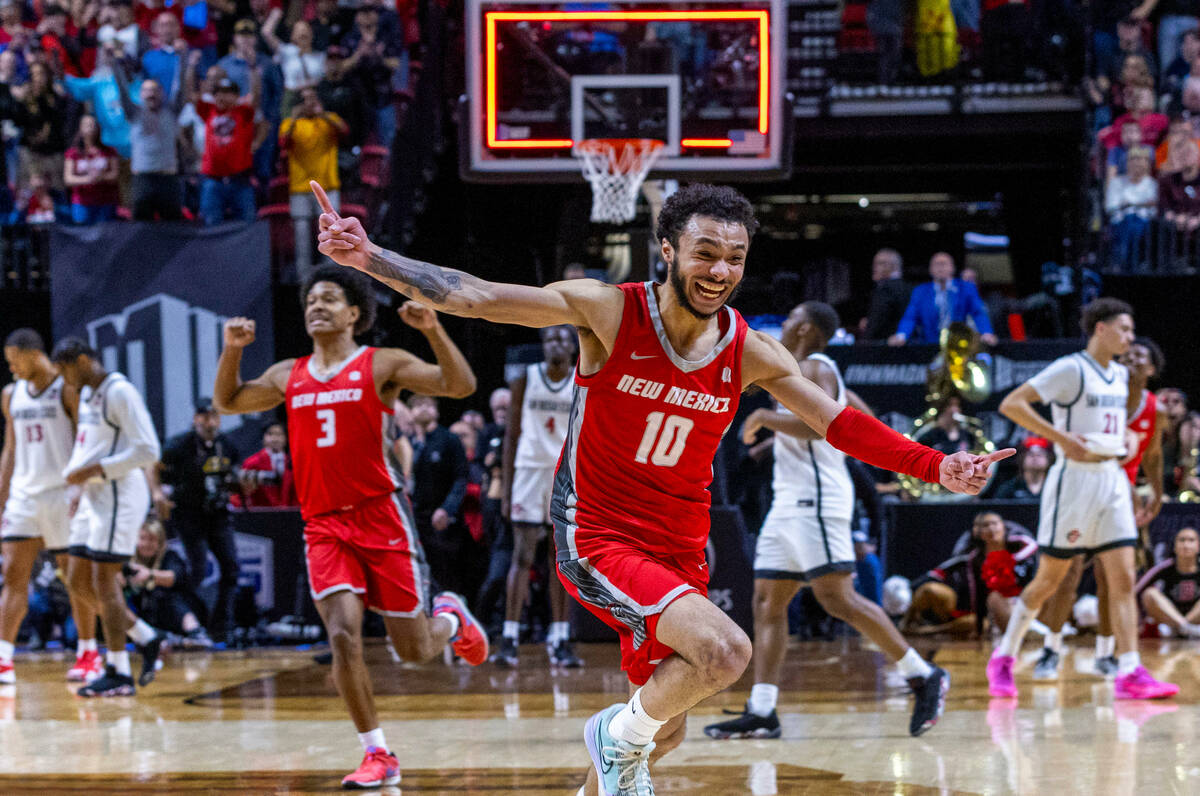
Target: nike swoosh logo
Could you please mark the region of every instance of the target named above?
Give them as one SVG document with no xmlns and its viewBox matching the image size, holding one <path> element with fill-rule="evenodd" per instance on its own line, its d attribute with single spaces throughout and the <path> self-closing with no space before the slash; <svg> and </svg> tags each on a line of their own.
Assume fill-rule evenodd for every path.
<svg viewBox="0 0 1200 796">
<path fill-rule="evenodd" d="M 643 360 L 648 359 L 655 358 L 656 355 L 639 355 L 636 353 L 632 353 L 629 357 L 633 360 Z"/>
<path fill-rule="evenodd" d="M 397 538 L 388 540 L 388 545 L 394 545 L 398 544 L 403 541 L 404 537 L 399 537 Z"/>
</svg>

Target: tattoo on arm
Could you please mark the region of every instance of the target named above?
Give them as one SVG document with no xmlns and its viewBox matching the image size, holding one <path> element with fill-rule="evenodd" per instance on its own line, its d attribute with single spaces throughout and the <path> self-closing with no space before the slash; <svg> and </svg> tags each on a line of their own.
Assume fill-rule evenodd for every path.
<svg viewBox="0 0 1200 796">
<path fill-rule="evenodd" d="M 451 291 L 461 290 L 463 286 L 461 275 L 434 265 L 404 257 L 394 252 L 383 250 L 371 254 L 368 259 L 367 270 L 372 274 L 386 281 L 397 282 L 410 288 L 425 298 L 437 304 L 445 304 Z M 412 297 L 411 291 L 402 291 Z"/>
</svg>

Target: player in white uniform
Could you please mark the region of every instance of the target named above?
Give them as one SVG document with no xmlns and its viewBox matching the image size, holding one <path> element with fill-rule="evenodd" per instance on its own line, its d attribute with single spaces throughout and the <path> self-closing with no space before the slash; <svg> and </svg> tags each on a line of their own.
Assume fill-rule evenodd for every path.
<svg viewBox="0 0 1200 796">
<path fill-rule="evenodd" d="M 1134 597 L 1135 573 L 1134 552 L 1137 538 L 1128 480 L 1118 461 L 1125 451 L 1128 370 L 1115 359 L 1126 352 L 1134 336 L 1132 308 L 1120 299 L 1100 298 L 1083 309 L 1083 330 L 1090 336 L 1086 350 L 1059 359 L 1003 399 L 1000 412 L 1032 433 L 1055 441 L 1057 457 L 1041 495 L 1038 541 L 1042 554 L 1035 577 L 1017 600 L 1009 624 L 986 669 L 992 696 L 1013 697 L 1017 694 L 1013 673 L 1015 658 L 1031 622 L 1065 577 L 1075 556 L 1091 551 L 1103 565 L 1108 583 L 1109 608 L 1118 658 L 1115 697 L 1141 699 L 1170 697 L 1179 687 L 1155 680 L 1141 664 L 1137 648 L 1137 605 Z M 1053 423 L 1048 422 L 1033 408 L 1034 403 L 1050 403 Z"/>
<path fill-rule="evenodd" d="M 52 359 L 60 368 L 67 383 L 80 390 L 78 429 L 75 445 L 64 475 L 68 484 L 80 487 L 79 503 L 70 525 L 71 580 L 81 592 L 90 585 L 104 632 L 107 649 L 105 674 L 79 690 L 81 696 L 132 695 L 135 690 L 124 640 L 130 625 L 118 575 L 136 548 L 139 530 L 150 508 L 150 489 L 143 469 L 159 461 L 160 446 L 151 417 L 140 394 L 122 374 L 106 372 L 92 347 L 79 338 L 65 338 L 56 345 Z"/>
<path fill-rule="evenodd" d="M 0 400 L 6 431 L 3 450 L 0 454 L 0 529 L 5 584 L 0 597 L 0 683 L 15 683 L 13 664 L 14 643 L 28 606 L 28 585 L 34 563 L 42 548 L 54 554 L 60 571 L 67 572 L 68 522 L 68 498 L 63 474 L 73 445 L 79 393 L 65 383 L 46 355 L 41 337 L 32 329 L 19 329 L 10 334 L 4 342 L 4 357 L 17 380 L 4 388 Z M 67 678 L 81 681 L 101 673 L 94 635 L 95 614 L 88 602 L 71 593 L 71 603 L 79 634 L 78 657 Z"/>
<path fill-rule="evenodd" d="M 855 495 L 843 454 L 784 409 L 755 410 L 743 424 L 743 439 L 749 446 L 762 427 L 774 431 L 774 501 L 757 539 L 754 567 L 755 580 L 753 661 L 755 680 L 745 712 L 737 718 L 705 727 L 710 738 L 779 738 L 780 726 L 775 710 L 788 635 L 787 606 L 806 581 L 821 605 L 832 615 L 848 623 L 880 647 L 909 682 L 916 697 L 909 732 L 916 737 L 933 726 L 942 713 L 950 676 L 942 669 L 928 664 L 910 647 L 880 606 L 858 594 L 852 585 L 856 563 L 850 527 Z M 794 308 L 784 323 L 780 340 L 799 361 L 802 373 L 844 407 L 848 394 L 836 364 L 822 352 L 839 327 L 837 312 L 827 304 L 810 300 Z"/>
<path fill-rule="evenodd" d="M 507 582 L 505 619 L 501 642 L 492 658 L 493 663 L 509 667 L 518 665 L 519 620 L 527 598 L 530 571 L 538 544 L 546 537 L 555 469 L 565 441 L 569 422 L 578 345 L 574 330 L 566 326 L 545 327 L 541 333 L 544 362 L 527 366 L 525 374 L 509 382 L 512 395 L 511 408 L 505 435 L 502 464 L 502 514 L 512 522 L 514 546 Z M 551 664 L 571 669 L 581 665 L 570 644 L 567 616 L 569 596 L 555 575 L 554 548 L 549 545 L 550 576 L 548 584 L 552 622 L 546 641 Z"/>
</svg>

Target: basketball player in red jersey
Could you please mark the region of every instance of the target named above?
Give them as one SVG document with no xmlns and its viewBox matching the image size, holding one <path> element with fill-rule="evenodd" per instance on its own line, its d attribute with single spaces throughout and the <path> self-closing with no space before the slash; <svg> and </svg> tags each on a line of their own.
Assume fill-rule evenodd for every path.
<svg viewBox="0 0 1200 796">
<path fill-rule="evenodd" d="M 437 362 L 432 365 L 403 350 L 360 346 L 353 339 L 371 327 L 376 309 L 368 281 L 345 269 L 330 265 L 316 271 L 302 290 L 306 328 L 313 341 L 313 355 L 278 362 L 252 381 L 241 381 L 239 370 L 242 349 L 254 341 L 255 321 L 244 318 L 227 320 L 214 391 L 214 405 L 224 413 L 263 412 L 285 402 L 295 481 L 305 523 L 306 555 L 311 591 L 333 648 L 333 679 L 348 709 L 366 753 L 362 765 L 341 783 L 347 788 L 374 788 L 400 782 L 398 760 L 388 749 L 377 716 L 361 640 L 364 605 L 382 616 L 395 651 L 406 661 L 431 660 L 450 642 L 457 654 L 475 666 L 487 658 L 487 638 L 459 595 L 444 592 L 434 599 L 432 617 L 427 615 L 424 558 L 398 469 L 389 457 L 391 408 L 401 390 L 462 398 L 475 390 L 475 378 L 465 358 L 444 331 L 434 312 L 412 301 L 402 307 L 401 318 L 426 336 Z"/>
<path fill-rule="evenodd" d="M 610 285 L 591 280 L 569 280 L 541 288 L 487 282 L 465 273 L 406 258 L 369 242 L 359 221 L 334 212 L 319 185 L 312 184 L 321 206 L 319 250 L 340 264 L 366 272 L 401 293 L 447 313 L 536 327 L 571 324 L 580 332 L 580 353 L 570 427 L 559 463 L 551 508 L 560 580 L 581 603 L 620 633 L 623 667 L 635 689 L 629 702 L 612 706 L 589 718 L 584 734 L 593 766 L 583 792 L 605 796 L 653 795 L 648 763 L 683 741 L 686 711 L 738 680 L 750 659 L 750 640 L 724 612 L 706 599 L 707 569 L 704 552 L 709 529 L 711 466 L 717 446 L 733 419 L 741 391 L 758 384 L 830 443 L 869 463 L 939 482 L 955 492 L 977 493 L 986 482 L 989 464 L 1016 452 L 1011 449 L 980 457 L 961 452 L 948 457 L 911 441 L 864 414 L 844 408 L 802 375 L 794 357 L 774 338 L 749 330 L 739 313 L 725 306 L 741 280 L 756 220 L 750 203 L 732 188 L 698 184 L 682 188 L 663 204 L 656 232 L 669 273 L 669 284 Z"/>
<path fill-rule="evenodd" d="M 1163 502 L 1163 465 L 1161 441 L 1163 429 L 1169 422 L 1166 412 L 1160 408 L 1155 394 L 1147 389 L 1148 382 L 1157 377 L 1165 366 L 1165 357 L 1157 344 L 1149 338 L 1138 337 L 1119 361 L 1128 368 L 1127 431 L 1130 455 L 1123 465 L 1132 490 L 1136 485 L 1139 468 L 1144 469 L 1151 492 L 1151 499 L 1143 500 L 1134 488 L 1133 499 L 1136 527 L 1145 528 L 1160 512 Z M 1081 557 L 1072 563 L 1072 568 L 1040 616 L 1051 632 L 1045 637 L 1043 649 L 1034 668 L 1034 680 L 1055 680 L 1059 678 L 1061 658 L 1065 649 L 1060 632 L 1072 611 L 1085 566 Z M 1098 621 L 1094 658 L 1095 672 L 1106 677 L 1116 676 L 1118 668 L 1107 598 L 1107 578 L 1099 557 L 1094 557 L 1093 566 L 1097 587 Z"/>
</svg>

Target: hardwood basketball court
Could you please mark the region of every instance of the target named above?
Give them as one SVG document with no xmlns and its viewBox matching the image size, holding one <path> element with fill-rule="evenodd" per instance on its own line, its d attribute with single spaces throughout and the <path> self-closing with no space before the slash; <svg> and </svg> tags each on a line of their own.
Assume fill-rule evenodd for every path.
<svg viewBox="0 0 1200 796">
<path fill-rule="evenodd" d="M 910 705 L 902 682 L 877 653 L 854 640 L 792 643 L 780 698 L 782 740 L 713 742 L 701 730 L 724 708 L 740 708 L 748 693 L 749 681 L 700 705 L 692 714 L 687 741 L 653 770 L 657 794 L 956 794 L 960 793 L 1105 794 L 1200 793 L 1200 670 L 1193 645 L 1179 640 L 1142 648 L 1151 673 L 1182 685 L 1178 698 L 1161 703 L 1113 702 L 1111 684 L 1085 673 L 1091 665 L 1091 649 L 1074 649 L 1059 684 L 1034 684 L 1028 677 L 1035 651 L 1029 644 L 1017 677 L 1022 693 L 1019 701 L 989 699 L 984 672 L 986 654 L 980 644 L 956 642 L 921 649 L 952 673 L 953 684 L 945 716 L 936 728 L 916 740 L 906 733 Z M 325 667 L 314 662 L 312 650 L 283 649 L 170 655 L 156 682 L 132 698 L 84 700 L 62 679 L 69 662 L 60 654 L 18 656 L 18 684 L 0 692 L 0 793 L 332 793 L 360 760 L 361 750 Z M 586 669 L 551 674 L 541 647 L 525 646 L 520 670 L 397 664 L 379 642 L 367 649 L 384 729 L 403 766 L 403 783 L 382 793 L 574 795 L 588 760 L 581 736 L 585 717 L 628 693 L 614 644 L 579 645 Z"/>
</svg>

